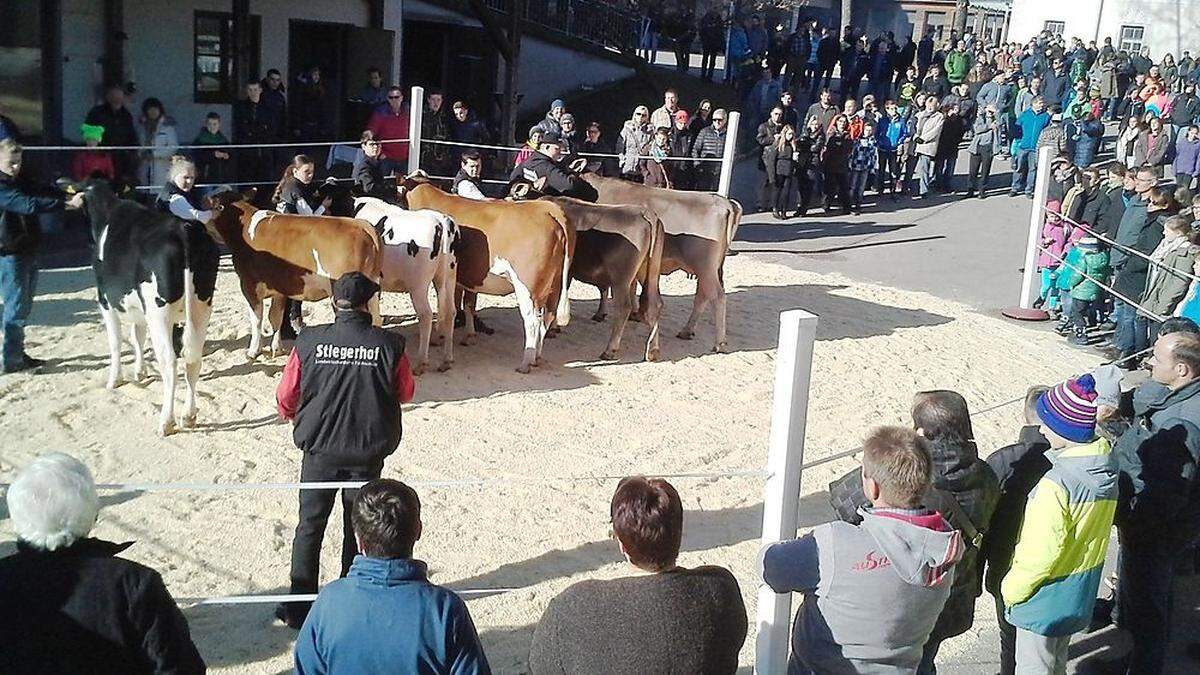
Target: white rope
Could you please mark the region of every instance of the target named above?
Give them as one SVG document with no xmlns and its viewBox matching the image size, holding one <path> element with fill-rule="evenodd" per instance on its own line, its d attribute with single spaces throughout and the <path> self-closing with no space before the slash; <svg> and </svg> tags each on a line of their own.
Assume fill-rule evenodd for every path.
<svg viewBox="0 0 1200 675">
<path fill-rule="evenodd" d="M 319 595 L 315 594 L 290 594 L 244 595 L 200 597 L 181 597 L 175 598 L 176 604 L 183 606 L 272 604 L 286 602 L 311 602 L 316 600 Z M 461 596 L 484 596 L 500 594 L 523 590 L 529 587 L 502 587 L 490 589 L 447 589 Z"/>
<path fill-rule="evenodd" d="M 83 150 L 106 151 L 145 150 L 193 150 L 238 149 L 261 148 L 294 147 L 325 147 L 342 145 L 356 147 L 361 144 L 361 139 L 341 141 L 309 142 L 264 143 L 258 144 L 214 144 L 163 146 L 99 146 L 92 148 L 85 146 L 66 145 L 58 146 L 22 146 L 23 151 L 74 151 Z M 381 144 L 409 143 L 411 139 L 392 139 L 390 140 L 377 140 Z"/>
<path fill-rule="evenodd" d="M 1174 269 L 1138 250 L 1119 243 L 1102 235 L 1086 225 L 1077 222 L 1064 215 L 1053 211 L 1043 204 L 1042 209 L 1048 213 L 1053 213 L 1069 224 L 1082 229 L 1105 243 L 1142 258 L 1174 275 L 1194 281 L 1200 281 L 1200 276 L 1184 271 Z"/>
<path fill-rule="evenodd" d="M 345 489 L 358 489 L 369 481 L 311 481 L 305 482 L 219 483 L 204 482 L 148 483 L 100 483 L 95 486 L 97 490 L 153 492 L 170 491 L 222 491 Z M 579 482 L 620 480 L 634 474 L 618 475 L 576 476 L 519 476 L 499 478 L 474 478 L 443 480 L 405 481 L 412 487 L 436 488 L 468 486 L 519 484 L 534 484 L 556 482 L 579 483 Z M 648 473 L 642 475 L 673 479 L 711 479 L 745 477 L 769 477 L 765 469 L 746 469 L 725 472 Z M 11 483 L 0 483 L 0 488 L 7 488 Z"/>
<path fill-rule="evenodd" d="M 1089 275 L 1083 270 L 1067 262 L 1062 258 L 1042 246 L 1038 245 L 1036 248 L 1053 258 L 1067 267 L 1078 272 L 1085 278 L 1093 282 L 1127 304 L 1137 308 L 1150 318 L 1160 323 L 1165 321 L 1165 317 L 1161 317 L 1155 313 L 1151 312 L 1139 303 L 1129 299 L 1101 281 Z"/>
<path fill-rule="evenodd" d="M 421 138 L 421 144 L 434 144 L 481 149 L 486 149 L 510 152 L 518 152 L 526 148 L 524 146 L 515 148 L 503 146 L 469 143 Z M 668 157 L 664 160 L 704 162 L 723 162 L 722 158 Z M 588 157 L 613 158 L 621 159 L 626 156 L 617 154 L 578 152 L 567 156 L 572 156 L 576 155 Z M 638 155 L 636 159 L 656 159 L 655 157 L 647 155 Z"/>
<path fill-rule="evenodd" d="M 273 186 L 278 185 L 279 180 L 269 180 L 267 181 L 246 181 L 194 184 L 192 188 L 221 187 L 254 186 Z M 352 182 L 354 178 L 339 178 L 331 176 L 320 182 L 318 185 L 332 182 L 337 183 Z M 140 190 L 149 191 L 162 189 L 165 185 L 151 185 L 149 186 L 134 186 L 133 190 Z M 386 179 L 395 179 L 395 174 L 384 177 Z"/>
<path fill-rule="evenodd" d="M 508 185 L 509 181 L 494 179 L 476 179 L 486 183 Z M 446 180 L 453 181 L 455 177 L 429 174 L 428 177 L 432 179 Z"/>
</svg>

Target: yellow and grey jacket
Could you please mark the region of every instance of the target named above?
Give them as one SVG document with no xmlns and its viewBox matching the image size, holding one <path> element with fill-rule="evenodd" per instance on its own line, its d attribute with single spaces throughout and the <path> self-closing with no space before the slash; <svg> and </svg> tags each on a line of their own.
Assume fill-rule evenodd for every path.
<svg viewBox="0 0 1200 675">
<path fill-rule="evenodd" d="M 1016 547 L 1011 569 L 1002 581 L 1001 590 L 1008 620 L 1015 626 L 1046 636 L 1066 636 L 1086 628 L 1091 618 L 1117 504 L 1117 478 L 1109 441 L 1098 439 L 1089 444 L 1045 452 L 1052 465 L 1031 494 Z"/>
</svg>

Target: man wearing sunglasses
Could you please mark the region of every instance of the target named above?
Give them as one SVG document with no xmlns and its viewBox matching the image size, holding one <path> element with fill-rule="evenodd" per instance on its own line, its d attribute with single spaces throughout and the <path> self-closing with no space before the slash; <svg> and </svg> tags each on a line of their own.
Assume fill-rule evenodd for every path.
<svg viewBox="0 0 1200 675">
<path fill-rule="evenodd" d="M 692 157 L 697 160 L 714 158 L 719 159 L 723 157 L 727 134 L 726 122 L 728 113 L 723 109 L 718 109 L 712 113 L 712 124 L 702 129 L 698 134 L 692 148 Z M 711 161 L 696 161 L 694 172 L 696 190 L 716 191 L 718 184 L 720 163 Z"/>
<path fill-rule="evenodd" d="M 374 112 L 368 122 L 367 128 L 376 140 L 381 141 L 384 173 L 394 169 L 405 171 L 409 150 L 409 142 L 388 142 L 392 141 L 407 141 L 409 136 L 409 115 L 404 103 L 403 89 L 395 85 L 387 90 L 387 104 Z"/>
</svg>

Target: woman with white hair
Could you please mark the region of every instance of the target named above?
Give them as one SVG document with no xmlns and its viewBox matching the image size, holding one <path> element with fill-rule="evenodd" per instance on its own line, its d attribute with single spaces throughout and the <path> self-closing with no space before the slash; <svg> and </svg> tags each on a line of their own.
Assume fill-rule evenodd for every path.
<svg viewBox="0 0 1200 675">
<path fill-rule="evenodd" d="M 88 537 L 99 514 L 99 500 L 90 471 L 79 460 L 62 453 L 48 453 L 31 462 L 8 488 L 6 498 L 11 520 L 18 539 L 16 553 L 0 560 L 0 673 L 205 673 L 205 666 L 189 634 L 188 625 L 157 571 L 117 556 L 133 543 L 118 544 Z"/>
</svg>

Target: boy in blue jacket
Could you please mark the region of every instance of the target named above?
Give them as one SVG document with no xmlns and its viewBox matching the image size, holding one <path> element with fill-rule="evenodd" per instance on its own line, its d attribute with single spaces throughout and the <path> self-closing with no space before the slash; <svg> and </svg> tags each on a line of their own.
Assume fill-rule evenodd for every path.
<svg viewBox="0 0 1200 675">
<path fill-rule="evenodd" d="M 392 479 L 376 479 L 364 485 L 355 499 L 351 515 L 360 555 L 356 556 L 347 576 L 324 586 L 300 630 L 295 649 L 296 672 L 300 675 L 319 673 L 365 675 L 376 673 L 408 673 L 416 675 L 488 675 L 491 671 L 465 603 L 451 591 L 428 582 L 426 563 L 412 558 L 414 546 L 422 532 L 419 497 L 411 487 Z"/>
</svg>

